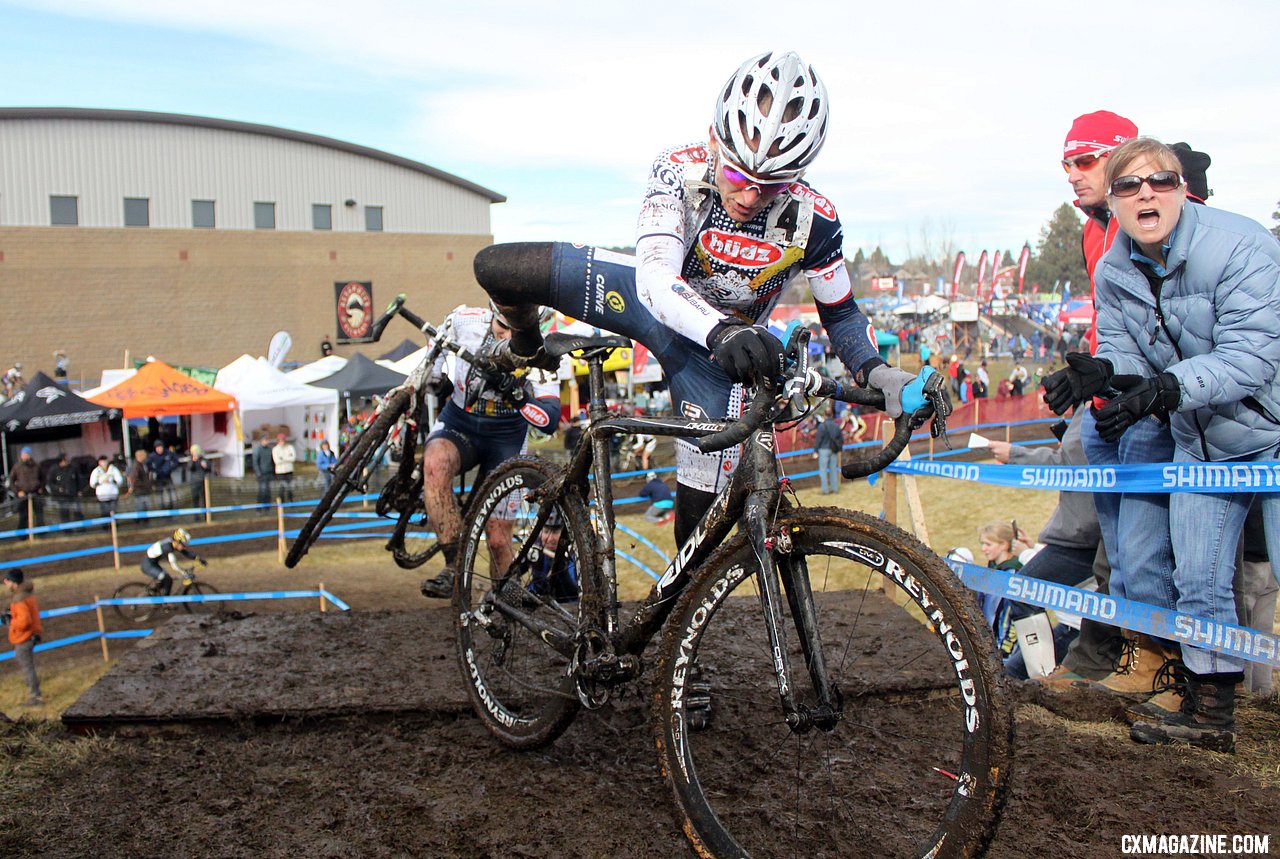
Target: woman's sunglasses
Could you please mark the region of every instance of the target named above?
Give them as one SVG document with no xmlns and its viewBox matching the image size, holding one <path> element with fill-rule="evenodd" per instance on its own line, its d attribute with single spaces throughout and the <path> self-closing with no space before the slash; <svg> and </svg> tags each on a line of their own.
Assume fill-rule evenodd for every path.
<svg viewBox="0 0 1280 859">
<path fill-rule="evenodd" d="M 1145 177 L 1131 175 L 1119 177 L 1110 184 L 1110 194 L 1115 197 L 1127 197 L 1136 195 L 1145 181 L 1154 192 L 1165 192 L 1174 190 L 1181 186 L 1182 182 L 1181 176 L 1177 172 L 1165 170 L 1153 173 Z"/>
</svg>

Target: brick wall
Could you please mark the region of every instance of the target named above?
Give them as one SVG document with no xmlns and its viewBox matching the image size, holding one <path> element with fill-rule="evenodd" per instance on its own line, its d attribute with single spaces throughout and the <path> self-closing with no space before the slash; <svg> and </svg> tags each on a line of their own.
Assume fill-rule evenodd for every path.
<svg viewBox="0 0 1280 859">
<path fill-rule="evenodd" d="M 286 329 L 294 340 L 288 361 L 319 359 L 322 337 L 335 338 L 334 281 L 372 281 L 375 306 L 379 312 L 399 292 L 407 293 L 409 307 L 436 324 L 454 305 L 486 301 L 471 272 L 473 254 L 492 241 L 488 236 L 373 233 L 0 227 L 0 372 L 21 360 L 27 379 L 39 368 L 52 375 L 54 349 L 63 348 L 70 354 L 69 376 L 96 386 L 102 369 L 124 366 L 126 350 L 130 360 L 153 355 L 172 364 L 222 367 L 243 353 L 265 354 L 272 334 Z M 335 353 L 346 356 L 358 350 L 373 358 L 406 338 L 423 341 L 408 324 L 397 319 L 378 343 L 360 347 L 335 345 Z"/>
</svg>

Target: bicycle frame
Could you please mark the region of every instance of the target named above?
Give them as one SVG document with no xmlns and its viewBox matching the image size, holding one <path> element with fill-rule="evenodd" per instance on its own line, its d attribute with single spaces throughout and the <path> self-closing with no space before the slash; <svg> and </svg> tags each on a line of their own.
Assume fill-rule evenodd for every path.
<svg viewBox="0 0 1280 859">
<path fill-rule="evenodd" d="M 584 443 L 568 465 L 562 483 L 543 488 L 543 499 L 571 491 L 595 502 L 594 539 L 591 562 L 583 566 L 594 576 L 594 587 L 584 587 L 579 610 L 584 620 L 596 626 L 590 652 L 604 667 L 599 679 L 620 683 L 638 673 L 638 656 L 664 623 L 694 572 L 739 523 L 747 533 L 760 567 L 761 603 L 775 664 L 778 690 L 788 723 L 800 724 L 803 719 L 793 693 L 779 583 L 783 584 L 819 700 L 815 721 L 838 707 L 838 693 L 832 687 L 823 662 L 811 587 L 804 572 L 787 565 L 780 571 L 772 551 L 786 540 L 786 535 L 769 536 L 769 524 L 780 503 L 779 472 L 772 422 L 752 432 L 743 446 L 742 461 L 628 623 L 619 624 L 609 436 L 632 432 L 697 439 L 725 430 L 732 421 L 667 417 L 611 416 L 604 401 L 603 350 L 588 351 L 591 425 Z M 509 618 L 529 629 L 571 661 L 585 642 L 569 638 L 531 614 L 499 602 L 498 609 Z M 520 565 L 534 543 L 551 507 L 544 506 L 513 559 L 512 570 Z"/>
</svg>

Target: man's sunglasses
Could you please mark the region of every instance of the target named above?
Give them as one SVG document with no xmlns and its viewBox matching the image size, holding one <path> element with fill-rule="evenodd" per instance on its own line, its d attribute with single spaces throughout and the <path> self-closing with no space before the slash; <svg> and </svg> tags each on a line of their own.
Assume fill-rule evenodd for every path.
<svg viewBox="0 0 1280 859">
<path fill-rule="evenodd" d="M 1093 169 L 1101 159 L 1109 155 L 1114 146 L 1108 149 L 1098 152 L 1084 154 L 1063 160 L 1061 163 L 1065 172 L 1069 173 L 1074 169 L 1078 169 L 1083 172 L 1087 172 Z"/>
<path fill-rule="evenodd" d="M 1145 177 L 1134 175 L 1123 176 L 1116 179 L 1110 184 L 1110 194 L 1115 197 L 1128 197 L 1136 195 L 1145 181 L 1154 192 L 1165 192 L 1174 190 L 1181 186 L 1182 178 L 1177 172 L 1165 170 L 1153 173 Z"/>
<path fill-rule="evenodd" d="M 762 197 L 768 197 L 775 196 L 790 186 L 794 180 L 786 180 L 774 182 L 762 182 L 751 176 L 729 165 L 722 154 L 720 160 L 721 164 L 720 168 L 721 176 L 736 190 L 755 188 Z"/>
</svg>

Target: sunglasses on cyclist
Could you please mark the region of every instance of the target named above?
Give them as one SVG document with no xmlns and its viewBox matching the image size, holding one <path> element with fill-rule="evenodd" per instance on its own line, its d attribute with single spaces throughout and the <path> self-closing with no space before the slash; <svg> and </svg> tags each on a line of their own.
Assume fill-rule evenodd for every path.
<svg viewBox="0 0 1280 859">
<path fill-rule="evenodd" d="M 790 186 L 794 180 L 785 180 L 774 182 L 762 182 L 746 173 L 731 166 L 722 154 L 720 158 L 720 173 L 723 179 L 736 190 L 756 189 L 762 197 L 768 197 L 775 196 Z"/>
<path fill-rule="evenodd" d="M 1061 163 L 1065 172 L 1069 173 L 1074 169 L 1078 169 L 1083 172 L 1087 172 L 1093 169 L 1101 159 L 1109 155 L 1114 146 L 1110 148 L 1096 152 L 1084 154 L 1065 159 Z"/>
<path fill-rule="evenodd" d="M 1155 192 L 1165 192 L 1174 190 L 1181 186 L 1182 182 L 1181 176 L 1177 172 L 1165 170 L 1153 173 L 1145 177 L 1131 175 L 1119 177 L 1110 184 L 1110 194 L 1115 197 L 1127 197 L 1136 195 L 1144 182 Z"/>
</svg>

